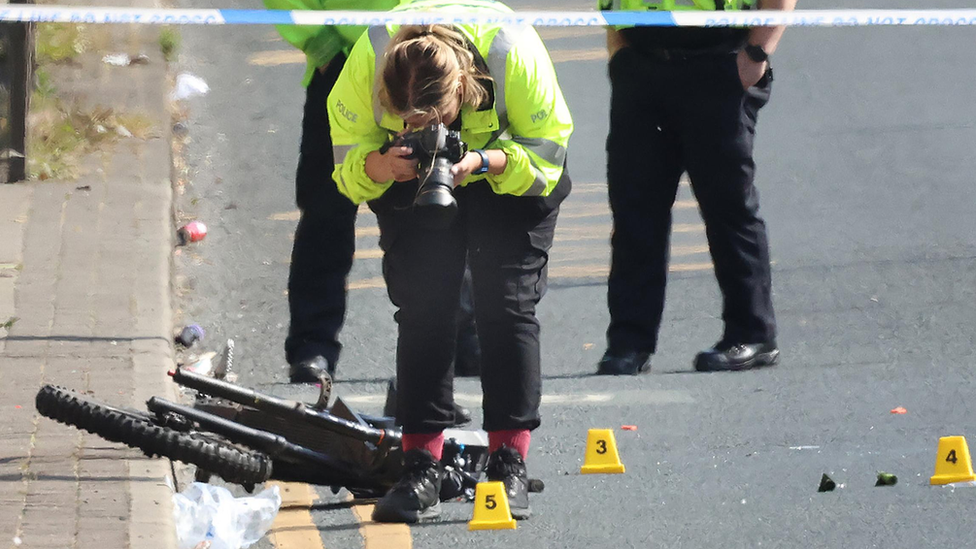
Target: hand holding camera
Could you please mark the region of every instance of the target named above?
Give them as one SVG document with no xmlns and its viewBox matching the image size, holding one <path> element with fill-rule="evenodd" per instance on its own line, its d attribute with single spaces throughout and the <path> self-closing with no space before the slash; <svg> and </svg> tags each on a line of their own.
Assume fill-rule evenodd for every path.
<svg viewBox="0 0 976 549">
<path fill-rule="evenodd" d="M 402 169 L 411 164 L 419 181 L 418 190 L 413 202 L 414 207 L 418 214 L 418 219 L 432 228 L 446 228 L 455 217 L 457 209 L 457 204 L 453 194 L 455 179 L 451 169 L 467 154 L 467 147 L 460 137 L 460 133 L 449 129 L 441 123 L 400 135 L 393 141 L 381 148 L 379 152 L 385 156 L 391 153 L 399 158 L 389 161 L 396 181 L 398 168 L 402 175 L 410 175 L 409 169 Z M 400 160 L 408 161 L 401 165 Z"/>
</svg>

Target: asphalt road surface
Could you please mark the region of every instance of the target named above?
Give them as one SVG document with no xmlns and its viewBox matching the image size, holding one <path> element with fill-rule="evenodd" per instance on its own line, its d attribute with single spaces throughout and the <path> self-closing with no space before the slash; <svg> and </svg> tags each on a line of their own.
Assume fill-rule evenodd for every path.
<svg viewBox="0 0 976 549">
<path fill-rule="evenodd" d="M 769 227 L 781 364 L 773 369 L 733 374 L 694 374 L 691 358 L 721 335 L 720 302 L 701 223 L 691 191 L 682 185 L 676 211 L 667 307 L 652 374 L 631 378 L 592 377 L 604 344 L 610 221 L 606 198 L 604 149 L 609 97 L 603 34 L 595 28 L 543 30 L 576 123 L 569 160 L 575 186 L 561 213 L 551 264 L 551 286 L 538 311 L 543 327 L 544 423 L 533 435 L 529 472 L 546 480 L 546 492 L 532 496 L 534 517 L 511 532 L 468 532 L 471 504 L 447 503 L 442 520 L 428 525 L 379 527 L 363 522 L 370 510 L 324 488 L 288 487 L 289 506 L 279 518 L 291 521 L 261 547 L 492 547 L 966 547 L 972 543 L 976 489 L 930 487 L 939 436 L 967 435 L 976 442 L 974 356 L 976 285 L 976 126 L 974 28 L 790 28 L 773 60 L 776 73 L 771 102 L 760 114 L 756 147 L 762 211 Z M 177 256 L 182 318 L 205 326 L 211 347 L 224 337 L 237 340 L 240 382 L 283 396 L 313 399 L 313 389 L 288 386 L 282 347 L 288 323 L 285 290 L 296 213 L 293 192 L 301 119 L 303 60 L 267 26 L 216 28 L 184 27 L 179 69 L 200 75 L 212 86 L 209 95 L 188 100 L 189 141 L 179 157 L 185 161 L 179 210 L 210 225 L 208 239 Z M 367 211 L 358 218 L 357 258 L 350 279 L 349 308 L 336 391 L 365 412 L 378 412 L 386 381 L 394 372 L 395 325 L 381 277 L 375 218 Z M 625 475 L 579 475 L 588 428 L 614 428 Z M 481 396 L 477 381 L 457 380 L 457 399 L 477 411 Z M 590 2 L 571 0 L 555 3 L 511 3 L 517 9 L 591 9 Z M 860 0 L 844 7 L 918 7 L 905 0 L 872 3 Z M 831 493 L 816 493 L 824 472 L 844 486 Z M 896 487 L 875 487 L 876 472 L 898 474 Z M 967 7 L 964 0 L 934 0 L 927 8 Z M 835 8 L 825 0 L 809 0 L 801 8 Z M 180 7 L 212 7 L 205 3 L 182 2 Z M 254 2 L 219 7 L 259 8 Z"/>
</svg>

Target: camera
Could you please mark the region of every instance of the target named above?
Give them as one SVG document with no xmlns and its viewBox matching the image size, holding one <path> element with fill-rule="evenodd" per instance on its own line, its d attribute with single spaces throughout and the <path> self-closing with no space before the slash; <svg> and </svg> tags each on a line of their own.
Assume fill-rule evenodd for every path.
<svg viewBox="0 0 976 549">
<path fill-rule="evenodd" d="M 384 153 L 392 146 L 411 147 L 412 153 L 407 158 L 416 159 L 419 165 L 418 169 L 419 185 L 413 204 L 419 215 L 420 220 L 431 228 L 446 228 L 455 217 L 457 210 L 457 203 L 453 195 L 454 179 L 450 169 L 467 153 L 467 145 L 460 139 L 460 132 L 449 129 L 441 123 L 400 135 L 393 141 L 384 146 L 379 152 Z"/>
</svg>

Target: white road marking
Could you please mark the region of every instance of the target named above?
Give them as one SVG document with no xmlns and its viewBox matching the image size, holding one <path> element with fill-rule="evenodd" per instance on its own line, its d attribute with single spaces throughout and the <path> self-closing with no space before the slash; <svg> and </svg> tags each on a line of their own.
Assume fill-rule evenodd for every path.
<svg viewBox="0 0 976 549">
<path fill-rule="evenodd" d="M 542 405 L 587 405 L 598 406 L 628 404 L 693 404 L 695 401 L 688 392 L 677 390 L 642 390 L 638 389 L 615 392 L 584 393 L 544 394 L 542 398 Z M 376 405 L 383 404 L 386 399 L 386 394 L 367 394 L 365 395 L 340 395 L 343 401 L 349 404 L 370 405 Z M 457 403 L 470 406 L 480 406 L 482 401 L 482 394 L 460 393 L 455 393 L 454 398 Z"/>
</svg>

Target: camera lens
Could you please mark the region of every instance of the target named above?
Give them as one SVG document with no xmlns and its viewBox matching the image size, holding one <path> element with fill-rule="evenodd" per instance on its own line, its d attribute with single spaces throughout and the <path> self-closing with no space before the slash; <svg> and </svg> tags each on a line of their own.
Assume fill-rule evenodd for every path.
<svg viewBox="0 0 976 549">
<path fill-rule="evenodd" d="M 450 171 L 452 164 L 449 160 L 442 158 L 436 158 L 426 178 L 421 177 L 423 182 L 414 201 L 415 210 L 419 221 L 429 228 L 436 229 L 445 229 L 452 223 L 457 211 L 457 203 L 453 195 L 453 177 Z"/>
</svg>

